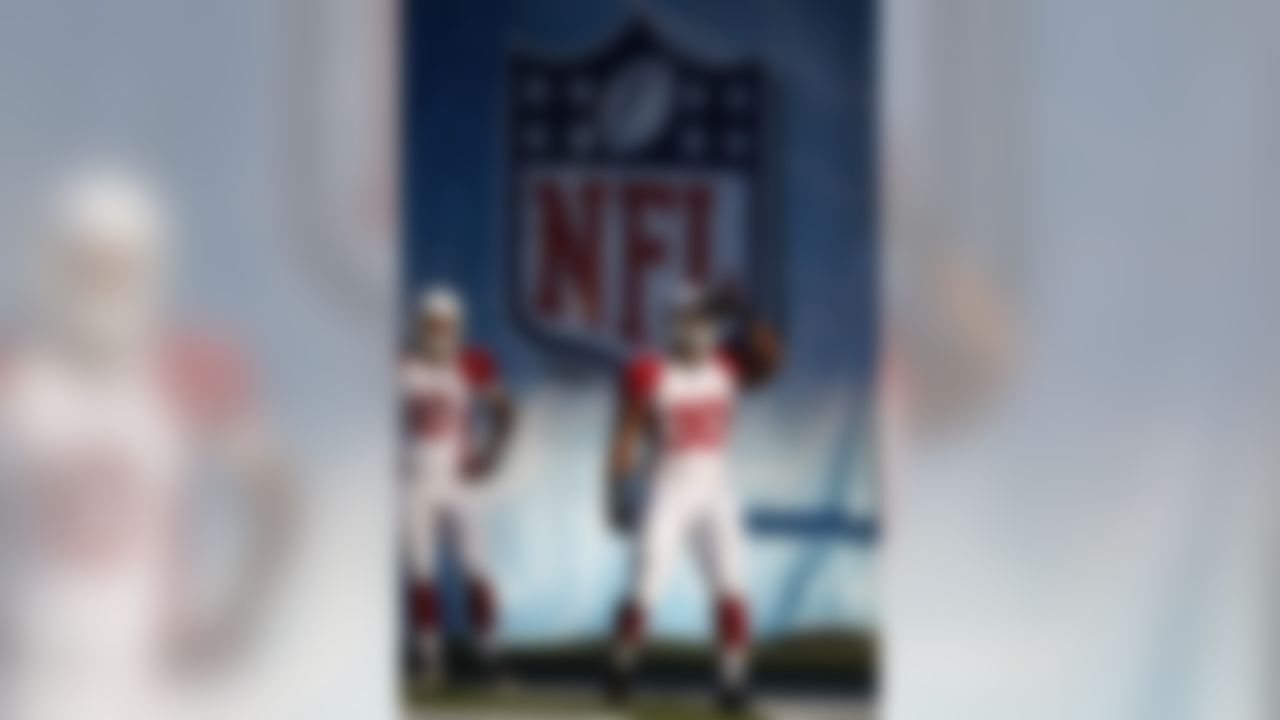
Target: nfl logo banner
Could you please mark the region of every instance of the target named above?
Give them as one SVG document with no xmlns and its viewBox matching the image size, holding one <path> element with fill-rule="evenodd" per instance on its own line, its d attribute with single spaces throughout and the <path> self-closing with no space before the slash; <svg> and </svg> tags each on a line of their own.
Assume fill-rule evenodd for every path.
<svg viewBox="0 0 1280 720">
<path fill-rule="evenodd" d="M 765 200 L 767 87 L 763 67 L 750 60 L 724 63 L 698 59 L 667 42 L 642 20 L 635 20 L 603 47 L 572 58 L 517 50 L 509 57 L 506 96 L 508 181 L 507 219 L 512 296 L 519 324 L 538 341 L 551 348 L 615 360 L 640 347 L 659 343 L 664 309 L 673 293 L 684 286 L 712 287 L 729 284 L 746 290 L 761 304 L 778 268 L 767 247 Z"/>
</svg>

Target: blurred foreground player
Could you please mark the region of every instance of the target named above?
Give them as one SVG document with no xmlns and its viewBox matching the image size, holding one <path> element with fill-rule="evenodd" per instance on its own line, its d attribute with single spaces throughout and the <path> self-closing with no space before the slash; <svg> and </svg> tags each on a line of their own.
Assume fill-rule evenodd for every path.
<svg viewBox="0 0 1280 720">
<path fill-rule="evenodd" d="M 400 368 L 407 451 L 403 507 L 406 550 L 412 587 L 412 609 L 417 656 L 422 665 L 422 680 L 433 686 L 444 681 L 445 667 L 437 561 L 439 545 L 447 539 L 463 570 L 473 646 L 483 670 L 492 675 L 496 661 L 495 632 L 498 603 L 481 554 L 477 488 L 497 463 L 506 444 L 513 418 L 513 407 L 498 378 L 495 362 L 481 349 L 463 347 L 464 319 L 461 301 L 451 290 L 436 288 L 427 291 L 420 300 L 412 340 Z"/>
<path fill-rule="evenodd" d="M 631 531 L 635 476 L 641 467 L 649 467 L 641 453 L 647 450 L 654 461 L 645 506 L 634 535 L 630 588 L 619 613 L 609 691 L 616 701 L 626 700 L 645 632 L 647 615 L 676 556 L 687 542 L 694 543 L 714 594 L 713 603 L 718 646 L 718 696 L 722 708 L 733 713 L 745 707 L 749 646 L 749 615 L 743 591 L 744 539 L 741 510 L 731 481 L 726 450 L 738 392 L 771 378 L 781 359 L 781 346 L 773 330 L 748 310 L 735 293 L 724 291 L 710 297 L 690 289 L 676 299 L 669 313 L 668 348 L 663 355 L 643 353 L 627 364 L 622 383 L 621 404 L 611 446 L 608 469 L 609 512 L 616 528 Z M 721 345 L 721 330 L 728 324 L 734 331 L 731 342 Z"/>
<path fill-rule="evenodd" d="M 146 720 L 176 717 L 169 695 L 177 670 L 210 669 L 243 639 L 267 579 L 274 574 L 286 525 L 283 474 L 272 456 L 240 359 L 230 347 L 175 327 L 166 314 L 167 259 L 172 249 L 162 207 L 153 189 L 131 174 L 105 169 L 76 178 L 57 199 L 43 247 L 48 250 L 36 313 L 26 333 L 9 339 L 0 353 L 0 716 L 36 720 Z M 237 586 L 218 614 L 197 612 L 191 531 L 193 489 L 207 459 L 238 481 L 250 511 L 252 536 Z"/>
</svg>

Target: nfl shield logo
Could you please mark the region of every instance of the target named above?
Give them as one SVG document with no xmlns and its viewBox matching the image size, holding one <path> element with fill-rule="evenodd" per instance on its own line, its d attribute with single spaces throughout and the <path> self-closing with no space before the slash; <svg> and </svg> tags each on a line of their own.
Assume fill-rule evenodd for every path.
<svg viewBox="0 0 1280 720">
<path fill-rule="evenodd" d="M 732 284 L 751 291 L 759 303 L 772 287 L 777 265 L 766 253 L 764 223 L 766 84 L 763 69 L 755 62 L 714 63 L 697 59 L 665 42 L 647 25 L 637 20 L 606 46 L 588 54 L 569 58 L 522 52 L 510 57 L 507 89 L 508 225 L 513 299 L 520 322 L 535 338 L 553 347 L 614 359 L 661 340 L 663 307 L 680 286 Z"/>
</svg>

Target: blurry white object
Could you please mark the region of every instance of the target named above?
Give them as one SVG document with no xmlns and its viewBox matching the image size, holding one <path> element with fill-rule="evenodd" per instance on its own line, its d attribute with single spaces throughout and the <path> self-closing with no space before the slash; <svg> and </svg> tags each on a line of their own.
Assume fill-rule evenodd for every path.
<svg viewBox="0 0 1280 720">
<path fill-rule="evenodd" d="M 448 320 L 459 324 L 463 318 L 463 310 L 462 301 L 454 291 L 445 287 L 432 287 L 425 291 L 422 295 L 419 307 L 420 312 L 427 317 Z"/>
<path fill-rule="evenodd" d="M 898 293 L 889 299 L 893 332 L 919 334 L 925 344 L 895 347 L 898 390 L 922 416 L 896 417 L 886 554 L 888 720 L 1205 720 L 1277 717 L 1263 705 L 1276 671 L 1265 659 L 1275 636 L 1274 508 L 1276 504 L 1275 401 L 1280 343 L 1274 320 L 1275 218 L 1275 112 L 1276 6 L 1242 1 L 1180 3 L 1178 13 L 1152 13 L 1150 3 L 1110 0 L 1037 3 L 952 3 L 908 0 L 888 4 L 886 127 L 887 251 Z M 937 281 L 959 264 L 968 276 L 953 295 Z M 973 294 L 975 280 L 1007 292 Z"/>
<path fill-rule="evenodd" d="M 196 648 L 205 661 L 244 630 L 244 609 L 255 598 L 278 551 L 282 520 L 277 472 L 242 362 L 228 344 L 192 334 L 169 315 L 161 290 L 170 241 L 159 196 L 127 174 L 107 173 L 77 177 L 55 200 L 46 249 L 51 282 L 44 287 L 44 310 L 29 334 L 6 339 L 0 357 L 0 552 L 5 560 L 0 586 L 0 685 L 0 716 L 29 720 L 142 720 L 173 717 L 166 707 L 179 652 Z M 228 474 L 245 483 L 253 545 L 225 623 L 202 625 L 193 613 L 193 499 L 197 477 L 210 459 L 227 465 Z"/>
<path fill-rule="evenodd" d="M 44 320 L 51 331 L 86 350 L 118 352 L 148 339 L 158 322 L 166 288 L 169 226 L 159 193 L 139 174 L 123 169 L 103 167 L 79 173 L 58 190 L 47 223 L 48 241 L 54 246 L 49 258 Z"/>
</svg>

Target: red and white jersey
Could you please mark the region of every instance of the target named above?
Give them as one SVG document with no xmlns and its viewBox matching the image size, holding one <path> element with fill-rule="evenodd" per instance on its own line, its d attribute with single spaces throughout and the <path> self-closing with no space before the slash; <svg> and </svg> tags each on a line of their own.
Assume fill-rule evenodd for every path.
<svg viewBox="0 0 1280 720">
<path fill-rule="evenodd" d="M 192 451 L 198 437 L 246 406 L 247 389 L 241 364 L 223 345 L 201 340 L 186 340 L 161 346 L 111 367 L 89 367 L 49 348 L 35 345 L 0 355 L 0 624 L 14 643 L 7 648 L 21 664 L 69 664 L 93 672 L 141 667 L 154 659 L 171 617 L 182 502 L 193 471 Z"/>
<path fill-rule="evenodd" d="M 490 354 L 479 348 L 470 348 L 459 354 L 453 362 L 437 363 L 415 356 L 406 356 L 401 365 L 400 379 L 411 474 L 416 478 L 428 478 L 434 481 L 449 482 L 461 476 L 470 451 L 469 437 L 476 395 L 496 386 L 498 379 L 497 367 Z"/>
<path fill-rule="evenodd" d="M 737 365 L 728 353 L 720 352 L 694 363 L 684 363 L 653 354 L 641 354 L 630 362 L 624 373 L 623 391 L 629 400 L 644 404 L 652 413 L 657 426 L 658 441 L 660 446 L 657 476 L 661 478 L 691 474 L 722 473 L 740 384 Z"/>
</svg>

